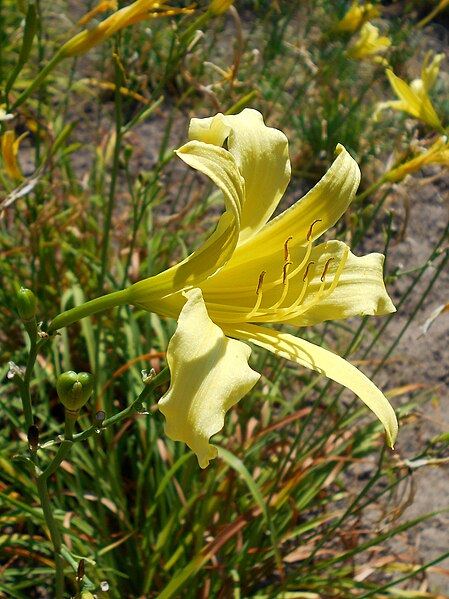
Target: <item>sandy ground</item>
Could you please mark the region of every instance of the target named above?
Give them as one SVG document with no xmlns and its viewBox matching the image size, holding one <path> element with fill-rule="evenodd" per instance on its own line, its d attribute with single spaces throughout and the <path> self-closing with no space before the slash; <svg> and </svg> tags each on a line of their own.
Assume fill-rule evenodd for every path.
<svg viewBox="0 0 449 599">
<path fill-rule="evenodd" d="M 449 313 L 443 314 L 436 320 L 424 336 L 421 326 L 437 307 L 449 302 L 449 266 L 445 266 L 410 326 L 404 334 L 395 351 L 395 356 L 401 360 L 388 365 L 389 387 L 413 384 L 420 384 L 434 390 L 432 401 L 419 405 L 409 421 L 400 431 L 396 449 L 399 460 L 412 460 L 430 439 L 449 430 L 449 351 L 448 347 Z M 421 186 L 419 178 L 408 182 L 407 188 L 398 190 L 397 201 L 389 206 L 398 214 L 396 220 L 400 225 L 408 211 L 409 221 L 402 238 L 391 247 L 388 262 L 388 270 L 398 265 L 401 270 L 413 269 L 425 264 L 448 222 L 449 216 L 449 175 L 442 180 Z M 413 470 L 415 493 L 411 503 L 402 516 L 403 522 L 434 510 L 449 509 L 449 465 L 428 466 Z M 422 562 L 426 562 L 449 550 L 449 512 L 445 512 L 412 530 L 412 541 Z M 432 278 L 444 254 L 425 273 L 417 287 L 399 310 L 388 335 L 399 334 Z M 428 573 L 429 582 L 433 591 L 449 594 L 449 557 Z M 395 299 L 400 298 L 410 283 L 410 277 L 402 277 L 388 289 Z M 442 248 L 449 249 L 449 240 L 447 236 Z M 398 407 L 401 403 L 401 397 L 392 402 Z M 438 568 L 446 569 L 446 573 L 439 571 Z"/>
</svg>

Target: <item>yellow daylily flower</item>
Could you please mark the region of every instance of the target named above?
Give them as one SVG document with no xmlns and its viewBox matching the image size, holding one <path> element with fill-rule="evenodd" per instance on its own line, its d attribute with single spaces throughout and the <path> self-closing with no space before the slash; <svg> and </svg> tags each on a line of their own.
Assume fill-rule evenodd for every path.
<svg viewBox="0 0 449 599">
<path fill-rule="evenodd" d="M 366 22 L 380 15 L 379 9 L 370 3 L 360 6 L 358 0 L 354 0 L 352 6 L 344 16 L 337 24 L 334 29 L 337 31 L 353 32 L 360 28 Z"/>
<path fill-rule="evenodd" d="M 416 156 L 410 160 L 389 171 L 384 177 L 384 180 L 389 181 L 397 182 L 401 180 L 406 176 L 414 173 L 427 165 L 438 164 L 449 166 L 449 143 L 446 136 L 442 136 L 427 150 Z"/>
<path fill-rule="evenodd" d="M 109 10 L 117 11 L 118 7 L 118 3 L 117 0 L 101 0 L 96 6 L 82 17 L 78 22 L 78 27 L 84 27 L 95 18 L 99 15 Z"/>
<path fill-rule="evenodd" d="M 261 113 L 247 108 L 239 114 L 191 120 L 190 141 L 177 151 L 177 155 L 188 165 L 209 177 L 223 193 L 226 208 L 215 231 L 203 245 L 180 263 L 159 274 L 136 283 L 127 289 L 104 296 L 60 315 L 51 323 L 50 330 L 55 330 L 83 317 L 115 305 L 128 303 L 147 310 L 178 319 L 178 328 L 168 345 L 167 356 L 172 378 L 170 389 L 158 403 L 166 418 L 166 432 L 172 439 L 185 441 L 196 453 L 202 468 L 217 454 L 208 439 L 223 426 L 225 412 L 254 385 L 259 376 L 248 367 L 249 349 L 244 341 L 250 342 L 327 376 L 351 389 L 377 416 L 385 427 L 387 444 L 392 446 L 397 434 L 397 421 L 392 407 L 378 388 L 356 368 L 332 352 L 292 335 L 273 330 L 261 324 L 285 323 L 300 327 L 356 315 L 387 314 L 395 310 L 383 283 L 383 255 L 374 253 L 357 258 L 342 241 L 328 241 L 314 246 L 314 241 L 335 224 L 354 198 L 360 179 L 360 172 L 356 163 L 342 146 L 338 146 L 336 159 L 321 180 L 300 200 L 274 219 L 269 220 L 282 197 L 290 179 L 290 164 L 287 139 L 283 133 L 265 125 Z"/>
<path fill-rule="evenodd" d="M 376 55 L 388 49 L 391 45 L 391 40 L 386 36 L 381 36 L 378 28 L 369 23 L 365 23 L 362 28 L 358 37 L 347 53 L 348 57 L 361 60 L 361 59 L 368 58 L 377 62 L 386 63 L 385 59 Z"/>
<path fill-rule="evenodd" d="M 131 4 L 122 8 L 111 15 L 92 28 L 87 28 L 76 35 L 66 42 L 58 53 L 58 57 L 74 57 L 85 53 L 113 35 L 120 30 L 126 27 L 152 17 L 177 14 L 181 12 L 190 12 L 186 9 L 174 9 L 157 0 L 137 0 Z M 99 4 L 103 8 L 104 3 Z M 92 16 L 89 12 L 87 17 Z"/>
<path fill-rule="evenodd" d="M 444 54 L 438 54 L 432 57 L 430 51 L 426 56 L 422 68 L 421 77 L 412 81 L 410 85 L 395 75 L 392 70 L 388 69 L 386 71 L 387 76 L 392 87 L 396 94 L 400 99 L 395 101 L 390 101 L 379 104 L 376 113 L 386 108 L 391 108 L 408 113 L 412 116 L 423 121 L 437 130 L 442 131 L 443 127 L 430 99 L 429 92 L 435 83 Z"/>
<path fill-rule="evenodd" d="M 17 157 L 21 140 L 28 134 L 26 132 L 17 138 L 13 130 L 7 130 L 1 137 L 1 154 L 3 163 L 8 177 L 18 182 L 22 180 L 23 177 L 18 164 Z"/>
<path fill-rule="evenodd" d="M 157 0 L 138 0 L 118 10 L 94 26 L 90 21 L 94 16 L 117 5 L 113 0 L 103 0 L 91 11 L 82 17 L 79 23 L 87 24 L 85 28 L 66 42 L 55 54 L 26 89 L 22 92 L 13 105 L 13 110 L 17 109 L 45 79 L 54 68 L 63 60 L 67 58 L 80 56 L 101 43 L 122 29 L 146 19 L 181 14 L 188 14 L 195 11 L 189 8 L 173 8 Z"/>
</svg>

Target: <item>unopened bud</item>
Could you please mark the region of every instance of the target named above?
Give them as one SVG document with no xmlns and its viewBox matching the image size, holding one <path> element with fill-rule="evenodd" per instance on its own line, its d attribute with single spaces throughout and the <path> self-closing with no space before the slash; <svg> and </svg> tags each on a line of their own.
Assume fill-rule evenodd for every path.
<svg viewBox="0 0 449 599">
<path fill-rule="evenodd" d="M 16 302 L 18 313 L 21 319 L 25 322 L 31 321 L 35 317 L 37 308 L 37 301 L 35 296 L 33 292 L 29 289 L 21 287 L 17 294 L 16 298 Z"/>
<path fill-rule="evenodd" d="M 84 372 L 78 373 L 71 371 L 67 371 L 60 375 L 57 382 L 57 392 L 60 400 L 67 410 L 74 412 L 79 411 L 89 399 L 92 394 L 94 385 L 94 377 L 92 374 Z"/>
</svg>

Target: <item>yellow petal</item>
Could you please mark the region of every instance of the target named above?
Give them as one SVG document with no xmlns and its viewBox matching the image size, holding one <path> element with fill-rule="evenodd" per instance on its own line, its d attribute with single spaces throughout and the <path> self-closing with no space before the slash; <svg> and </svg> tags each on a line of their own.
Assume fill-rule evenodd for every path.
<svg viewBox="0 0 449 599">
<path fill-rule="evenodd" d="M 373 253 L 360 257 L 355 256 L 352 252 L 349 252 L 343 269 L 338 279 L 338 284 L 329 296 L 321 300 L 297 318 L 288 322 L 298 326 L 311 326 L 327 320 L 338 320 L 359 315 L 383 315 L 397 311 L 386 291 L 383 276 L 384 255 L 377 253 Z M 321 276 L 328 261 L 332 258 L 326 271 L 326 283 L 330 285 L 342 259 L 347 245 L 342 242 L 334 240 L 316 246 L 312 251 L 310 259 L 314 264 L 310 271 L 310 280 L 303 305 L 312 300 L 322 283 Z"/>
<path fill-rule="evenodd" d="M 161 299 L 165 295 L 190 286 L 196 286 L 223 266 L 229 259 L 233 253 L 237 243 L 240 227 L 240 216 L 244 193 L 244 183 L 232 155 L 224 149 L 200 142 L 192 141 L 180 148 L 177 153 L 182 160 L 194 168 L 205 174 L 220 188 L 224 195 L 226 210 L 220 219 L 216 230 L 203 245 L 184 260 L 173 267 L 157 275 L 134 284 L 130 289 L 134 304 L 152 311 L 157 309 L 155 302 Z M 162 309 L 161 313 L 172 314 Z"/>
<path fill-rule="evenodd" d="M 384 176 L 384 180 L 392 181 L 396 182 L 402 180 L 405 176 L 410 175 L 421 169 L 426 165 L 433 164 L 440 164 L 449 165 L 449 155 L 448 142 L 446 137 L 442 136 L 427 150 L 417 155 L 413 158 L 387 172 Z"/>
<path fill-rule="evenodd" d="M 242 209 L 240 243 L 254 235 L 268 220 L 276 208 L 285 191 L 290 179 L 291 169 L 288 151 L 288 141 L 285 135 L 277 129 L 268 127 L 264 124 L 262 115 L 258 111 L 251 109 L 246 109 L 237 115 L 225 115 L 219 114 L 214 117 L 205 119 L 192 119 L 189 132 L 190 138 L 220 146 L 227 140 L 228 151 L 234 156 L 239 170 L 245 181 L 245 202 Z"/>
<path fill-rule="evenodd" d="M 159 408 L 166 418 L 165 432 L 172 440 L 184 442 L 196 453 L 200 467 L 204 469 L 217 454 L 217 449 L 209 443 L 210 437 L 223 429 L 226 412 L 242 398 L 255 384 L 261 376 L 249 367 L 248 362 L 251 351 L 246 344 L 226 337 L 221 329 L 210 320 L 199 289 L 192 289 L 184 294 L 187 301 L 180 314 L 177 329 L 168 345 L 167 358 L 171 373 L 171 383 L 168 391 L 159 402 Z"/>
<path fill-rule="evenodd" d="M 368 22 L 364 24 L 357 39 L 347 52 L 347 56 L 357 59 L 362 59 L 384 51 L 391 45 L 391 41 L 388 37 L 379 35 L 379 29 Z"/>
<path fill-rule="evenodd" d="M 266 225 L 259 233 L 247 242 L 237 247 L 231 259 L 224 269 L 213 280 L 205 282 L 204 291 L 220 288 L 231 289 L 235 292 L 238 288 L 249 287 L 248 292 L 254 294 L 260 272 L 265 271 L 273 277 L 280 277 L 284 262 L 284 246 L 287 239 L 291 237 L 288 247 L 296 264 L 301 261 L 311 224 L 318 219 L 313 228 L 311 239 L 315 239 L 330 227 L 334 225 L 348 207 L 355 195 L 360 179 L 360 172 L 357 164 L 343 147 L 339 146 L 337 150 L 340 153 L 327 172 L 317 184 L 300 200 Z"/>
<path fill-rule="evenodd" d="M 425 91 L 428 92 L 434 85 L 438 76 L 440 68 L 440 64 L 445 57 L 444 53 L 437 54 L 432 56 L 432 52 L 431 51 L 427 53 L 423 63 L 421 74 L 421 78 Z"/>
<path fill-rule="evenodd" d="M 382 392 L 360 371 L 341 357 L 323 348 L 289 334 L 268 329 L 255 325 L 246 325 L 235 329 L 227 327 L 224 331 L 228 334 L 255 344 L 276 354 L 293 361 L 300 365 L 318 372 L 343 385 L 352 391 L 374 412 L 385 428 L 387 445 L 393 447 L 398 431 L 398 425 L 395 412 Z"/>
<path fill-rule="evenodd" d="M 397 95 L 401 100 L 401 104 L 394 106 L 396 109 L 404 111 L 414 117 L 424 121 L 432 127 L 438 130 L 442 130 L 442 125 L 435 111 L 427 93 L 422 93 L 418 94 L 404 81 L 395 75 L 391 70 L 387 69 L 386 73 L 393 89 Z"/>
<path fill-rule="evenodd" d="M 335 31 L 344 31 L 351 32 L 356 30 L 365 22 L 380 15 L 379 9 L 370 3 L 360 7 L 358 2 L 354 1 L 351 7 L 344 16 L 337 24 L 335 27 Z"/>
<path fill-rule="evenodd" d="M 8 130 L 1 136 L 1 153 L 6 173 L 12 179 L 16 181 L 21 181 L 23 178 L 18 165 L 17 158 L 20 141 L 26 134 L 26 133 L 16 139 L 15 132 L 12 130 Z"/>
</svg>

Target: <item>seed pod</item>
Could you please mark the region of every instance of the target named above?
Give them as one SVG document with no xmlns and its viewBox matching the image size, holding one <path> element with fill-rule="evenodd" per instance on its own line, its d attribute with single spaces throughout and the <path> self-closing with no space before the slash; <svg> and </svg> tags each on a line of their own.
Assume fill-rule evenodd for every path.
<svg viewBox="0 0 449 599">
<path fill-rule="evenodd" d="M 37 308 L 37 301 L 35 296 L 33 292 L 29 289 L 21 287 L 17 294 L 16 299 L 16 303 L 18 312 L 21 319 L 25 322 L 31 321 L 35 317 Z"/>
<path fill-rule="evenodd" d="M 81 407 L 83 407 L 92 394 L 94 385 L 94 376 L 90 373 L 83 372 L 79 373 L 72 371 L 63 372 L 58 378 L 57 385 L 57 392 L 60 400 L 67 410 L 74 412 L 79 411 Z"/>
</svg>

